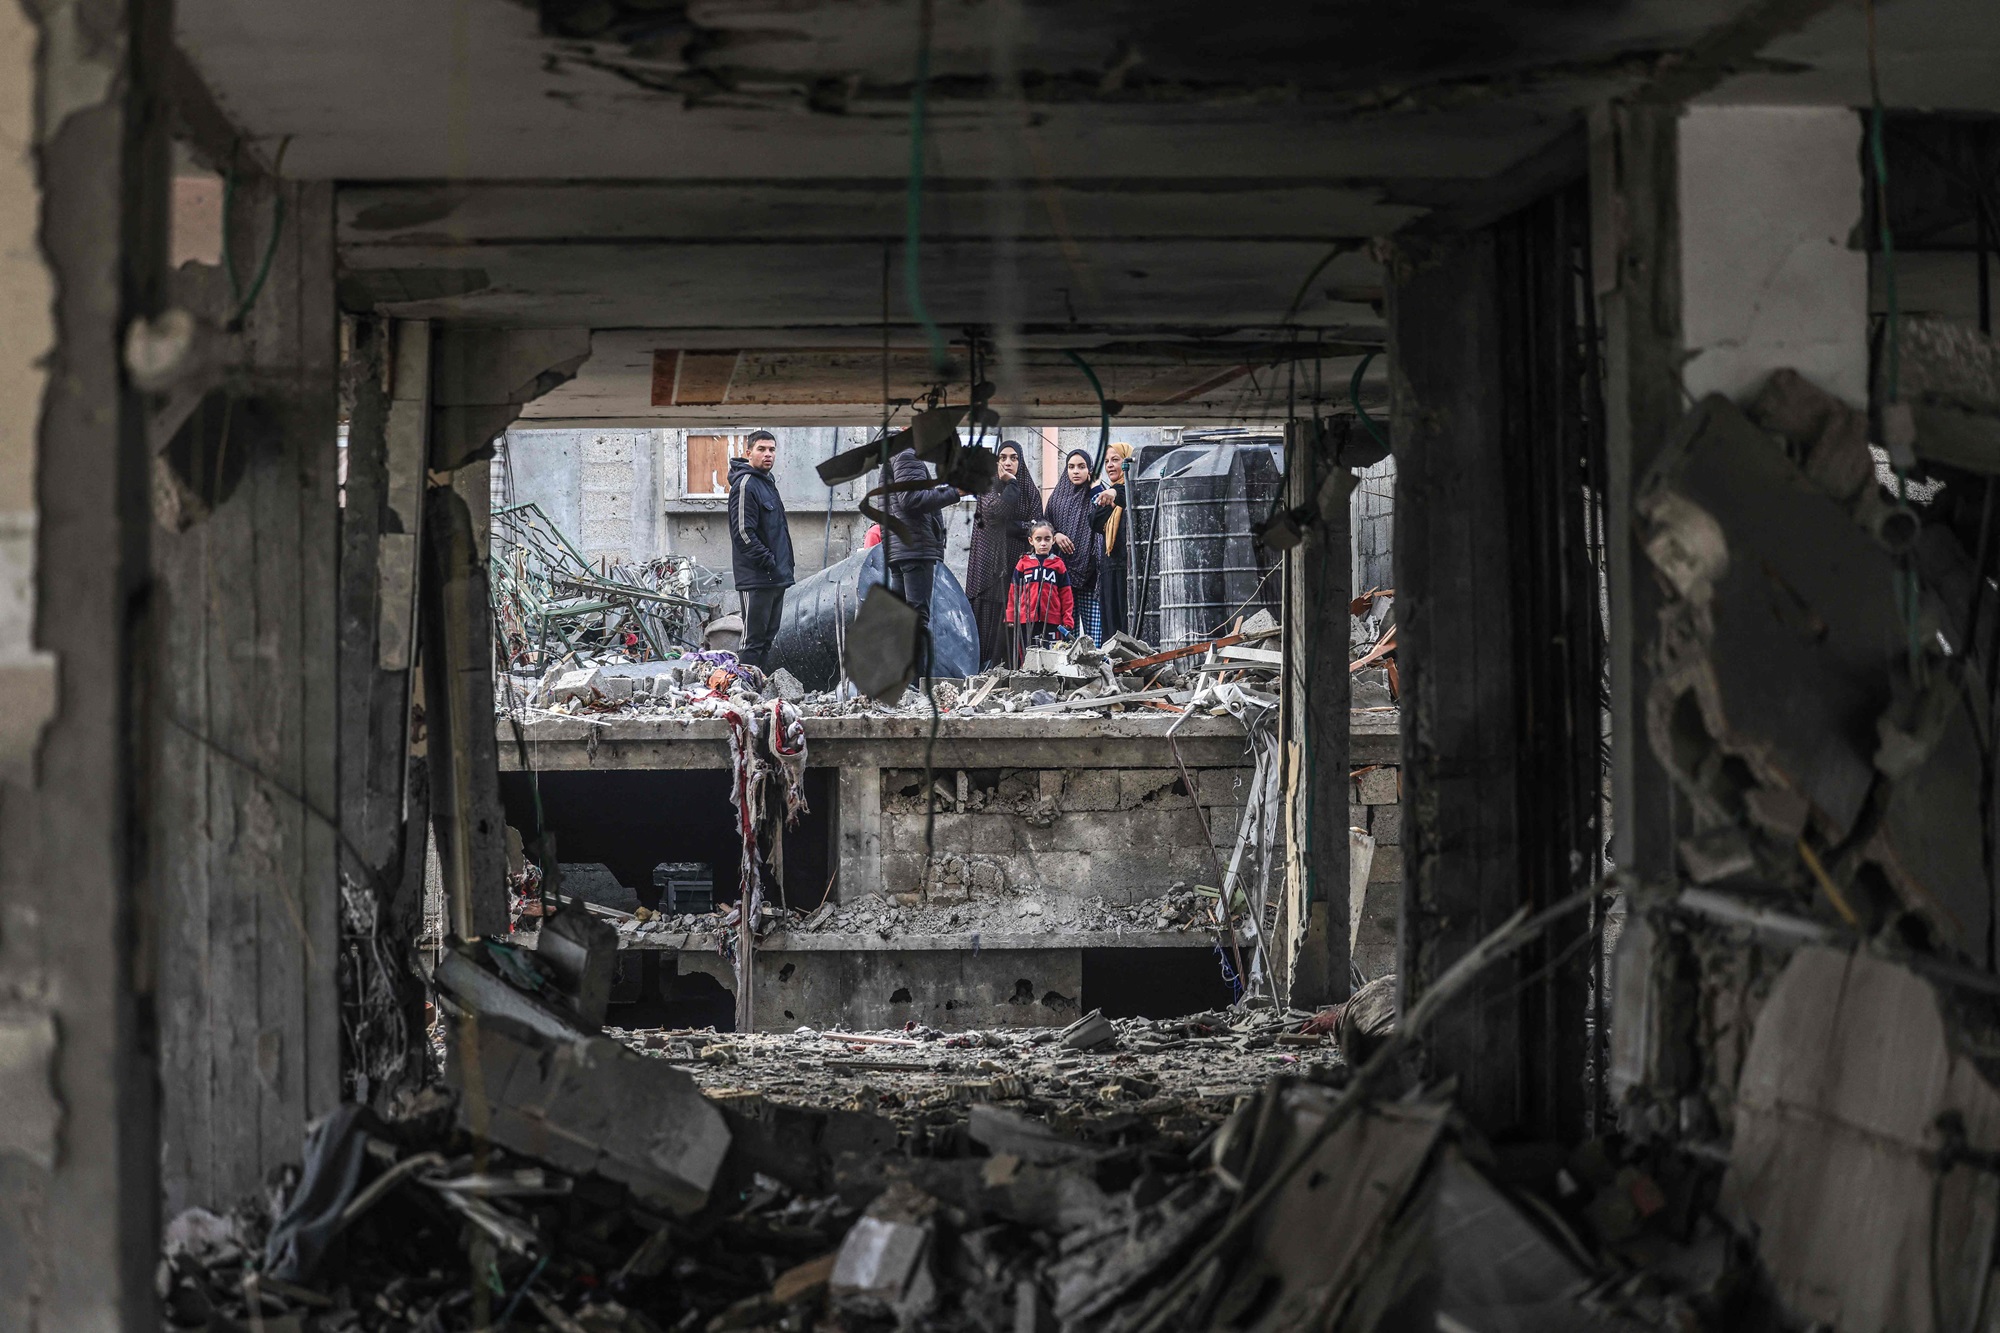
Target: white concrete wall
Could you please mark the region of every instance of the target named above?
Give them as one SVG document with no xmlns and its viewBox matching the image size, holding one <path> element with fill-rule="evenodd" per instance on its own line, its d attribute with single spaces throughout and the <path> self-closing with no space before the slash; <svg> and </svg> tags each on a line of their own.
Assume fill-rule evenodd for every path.
<svg viewBox="0 0 2000 1333">
<path fill-rule="evenodd" d="M 1868 401 L 1868 263 L 1865 251 L 1851 244 L 1862 214 L 1862 119 L 1843 107 L 1693 106 L 1680 121 L 1678 177 L 1683 334 L 1688 354 L 1683 381 L 1695 399 L 1716 391 L 1737 400 L 1755 392 L 1772 370 L 1788 366 L 1856 407 Z"/>
</svg>

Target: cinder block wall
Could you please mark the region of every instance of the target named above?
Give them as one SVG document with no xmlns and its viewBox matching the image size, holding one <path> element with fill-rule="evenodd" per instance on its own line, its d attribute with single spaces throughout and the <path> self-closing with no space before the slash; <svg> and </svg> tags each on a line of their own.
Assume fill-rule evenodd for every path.
<svg viewBox="0 0 2000 1333">
<path fill-rule="evenodd" d="M 1214 884 L 1216 860 L 1203 845 L 1203 825 L 1177 771 L 1169 769 L 970 770 L 939 768 L 932 775 L 938 803 L 932 844 L 939 858 L 956 859 L 947 873 L 926 875 L 924 832 L 927 806 L 922 769 L 885 769 L 881 775 L 881 880 L 885 894 L 900 902 L 959 901 L 967 896 L 1029 889 L 1124 904 L 1152 897 L 1176 884 Z M 1225 866 L 1235 835 L 1250 769 L 1192 769 L 1198 801 Z"/>
<path fill-rule="evenodd" d="M 1393 500 L 1395 485 L 1395 461 L 1390 457 L 1361 472 L 1357 486 L 1350 499 L 1350 516 L 1353 555 L 1352 586 L 1356 594 L 1375 588 L 1393 587 Z"/>
<path fill-rule="evenodd" d="M 1395 971 L 1396 943 L 1404 864 L 1402 838 L 1401 774 L 1399 765 L 1376 765 L 1357 770 L 1350 784 L 1350 827 L 1364 831 L 1374 840 L 1373 857 L 1358 919 L 1353 924 L 1351 944 L 1353 960 L 1365 978 L 1372 979 Z"/>
</svg>

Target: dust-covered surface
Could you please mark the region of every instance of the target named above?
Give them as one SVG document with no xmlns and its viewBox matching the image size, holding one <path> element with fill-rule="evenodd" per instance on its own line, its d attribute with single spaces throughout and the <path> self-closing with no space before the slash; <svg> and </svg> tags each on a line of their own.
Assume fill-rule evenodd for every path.
<svg viewBox="0 0 2000 1333">
<path fill-rule="evenodd" d="M 994 891 L 988 897 L 983 885 L 979 896 L 956 903 L 924 902 L 905 906 L 877 896 L 827 906 L 810 913 L 768 910 L 762 938 L 771 948 L 836 937 L 856 937 L 870 943 L 892 943 L 897 940 L 972 935 L 1002 939 L 1045 936 L 1048 947 L 1075 947 L 1078 936 L 1185 933 L 1193 945 L 1218 934 L 1219 896 L 1205 887 L 1181 886 L 1135 903 L 1112 903 L 1099 896 L 1083 898 L 1030 890 Z M 611 917 L 627 947 L 698 947 L 736 926 L 734 908 L 722 912 Z"/>
<path fill-rule="evenodd" d="M 1189 1146 L 1228 1115 L 1237 1102 L 1275 1074 L 1324 1076 L 1341 1062 L 1332 1040 L 1296 1031 L 1310 1015 L 1285 1011 L 1213 1012 L 1169 1020 L 1115 1020 L 1116 1038 L 1101 1048 L 1075 1051 L 1062 1045 L 1060 1027 L 946 1033 L 926 1028 L 860 1033 L 803 1029 L 790 1033 L 717 1033 L 711 1030 L 608 1030 L 637 1050 L 684 1067 L 713 1099 L 759 1096 L 775 1103 L 878 1112 L 896 1120 L 906 1133 L 928 1134 L 964 1121 L 970 1105 L 1001 1104 L 1089 1137 L 1116 1138 L 1136 1132 Z"/>
</svg>

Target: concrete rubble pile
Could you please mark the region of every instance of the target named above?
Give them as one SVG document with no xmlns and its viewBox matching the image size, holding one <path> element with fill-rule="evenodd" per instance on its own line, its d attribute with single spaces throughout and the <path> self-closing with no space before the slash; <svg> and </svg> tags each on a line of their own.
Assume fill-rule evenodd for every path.
<svg viewBox="0 0 2000 1333">
<path fill-rule="evenodd" d="M 1776 372 L 1746 412 L 1717 397 L 1696 406 L 1638 498 L 1643 548 L 1662 580 L 1655 683 L 1645 704 L 1650 742 L 1685 812 L 1673 881 L 1629 884 L 1629 921 L 1619 945 L 1609 1074 L 1626 1151 L 1652 1159 L 1659 1195 L 1632 1194 L 1639 1209 L 1687 1210 L 1675 1247 L 1654 1259 L 1720 1310 L 1768 1299 L 1770 1326 L 1827 1326 L 1852 1332 L 1984 1328 L 1999 1310 L 1993 1201 L 2000 1186 L 2000 984 L 1993 979 L 1992 865 L 1979 833 L 1991 795 L 1992 655 L 2000 608 L 1940 510 L 1904 500 L 1905 481 L 1869 451 L 1869 420 L 1789 371 Z M 1905 339 L 1904 383 L 1917 401 L 1914 451 L 1892 400 L 1883 420 L 1891 462 L 1906 471 L 1924 457 L 2000 472 L 2000 353 L 1990 339 Z M 1971 379 L 1987 389 L 1953 396 L 1941 387 Z"/>
<path fill-rule="evenodd" d="M 499 709 L 525 720 L 541 716 L 658 718 L 714 715 L 721 705 L 784 699 L 807 716 L 830 717 L 859 715 L 930 716 L 932 704 L 944 715 L 1013 714 L 1105 715 L 1129 711 L 1179 712 L 1193 704 L 1202 683 L 1222 679 L 1265 691 L 1274 691 L 1281 663 L 1281 628 L 1268 612 L 1258 611 L 1227 636 L 1165 652 L 1121 633 L 1100 646 L 1081 634 L 1056 647 L 1027 649 L 1019 668 L 932 682 L 929 702 L 920 688 L 908 688 L 899 700 L 886 704 L 865 697 L 846 684 L 834 690 L 811 691 L 781 665 L 768 674 L 743 664 L 726 648 L 677 651 L 655 660 L 631 661 L 623 653 L 601 654 L 603 660 L 587 662 L 572 653 L 542 672 L 512 674 L 499 693 Z"/>
<path fill-rule="evenodd" d="M 781 935 L 871 936 L 884 940 L 905 936 L 976 934 L 1008 936 L 1021 934 L 1211 932 L 1218 928 L 1216 889 L 1177 885 L 1160 894 L 1137 902 L 1112 903 L 1101 897 L 1080 898 L 1021 889 L 1004 889 L 972 880 L 962 900 L 923 902 L 905 906 L 877 896 L 824 905 L 810 912 L 763 904 L 757 926 L 758 939 Z M 706 936 L 731 930 L 738 922 L 735 906 L 705 913 L 657 912 L 642 906 L 628 913 L 591 905 L 590 910 L 612 924 L 626 940 L 652 936 Z M 953 874 L 949 863 L 963 858 L 940 856 L 939 878 Z"/>
<path fill-rule="evenodd" d="M 603 1032 L 600 977 L 616 944 L 599 922 L 568 912 L 545 925 L 538 950 L 487 940 L 450 942 L 433 984 L 448 1042 L 446 1080 L 380 1113 L 348 1104 L 311 1129 L 303 1168 L 260 1207 L 183 1214 L 170 1226 L 160 1288 L 168 1328 L 313 1333 L 520 1328 L 644 1331 L 674 1329 L 1128 1330 L 1292 1327 L 1561 1329 L 1642 1327 L 1630 1313 L 1660 1314 L 1663 1279 L 1619 1268 L 1614 1247 L 1640 1247 L 1694 1206 L 1679 1177 L 1648 1175 L 1600 1153 L 1490 1146 L 1412 1078 L 1412 1046 L 1381 999 L 1394 980 L 1335 1015 L 1231 1011 L 1169 1021 L 1113 1020 L 1093 1011 L 1065 1029 L 997 1032 Z M 1329 1029 L 1367 1055 L 1357 1068 L 1342 1060 Z"/>
</svg>

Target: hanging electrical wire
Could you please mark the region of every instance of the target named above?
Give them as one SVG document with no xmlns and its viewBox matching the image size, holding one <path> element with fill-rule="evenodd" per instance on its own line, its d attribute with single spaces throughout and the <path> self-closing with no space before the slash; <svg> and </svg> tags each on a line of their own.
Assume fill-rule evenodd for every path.
<svg viewBox="0 0 2000 1333">
<path fill-rule="evenodd" d="M 919 40 L 910 114 L 910 153 L 906 194 L 904 262 L 905 298 L 911 312 L 924 331 L 928 341 L 933 374 L 946 374 L 948 361 L 943 333 L 928 311 L 921 291 L 920 247 L 926 125 L 926 102 L 934 18 L 932 0 L 919 0 Z"/>
<path fill-rule="evenodd" d="M 1066 350 L 1065 355 L 1081 369 L 1086 376 L 1098 401 L 1100 416 L 1100 436 L 1091 474 L 1093 480 L 1101 474 L 1107 457 L 1109 441 L 1110 400 L 1106 398 L 1097 374 L 1079 354 L 1072 350 Z"/>
<path fill-rule="evenodd" d="M 268 279 L 282 233 L 286 212 L 282 178 L 282 167 L 292 136 L 287 135 L 280 142 L 270 175 L 274 185 L 271 227 L 262 254 L 247 292 L 241 287 L 231 248 L 231 228 L 236 178 L 235 163 L 236 149 L 232 148 L 231 159 L 224 177 L 221 236 L 221 265 L 225 271 L 234 307 L 229 326 L 237 329 L 255 304 Z"/>
</svg>

